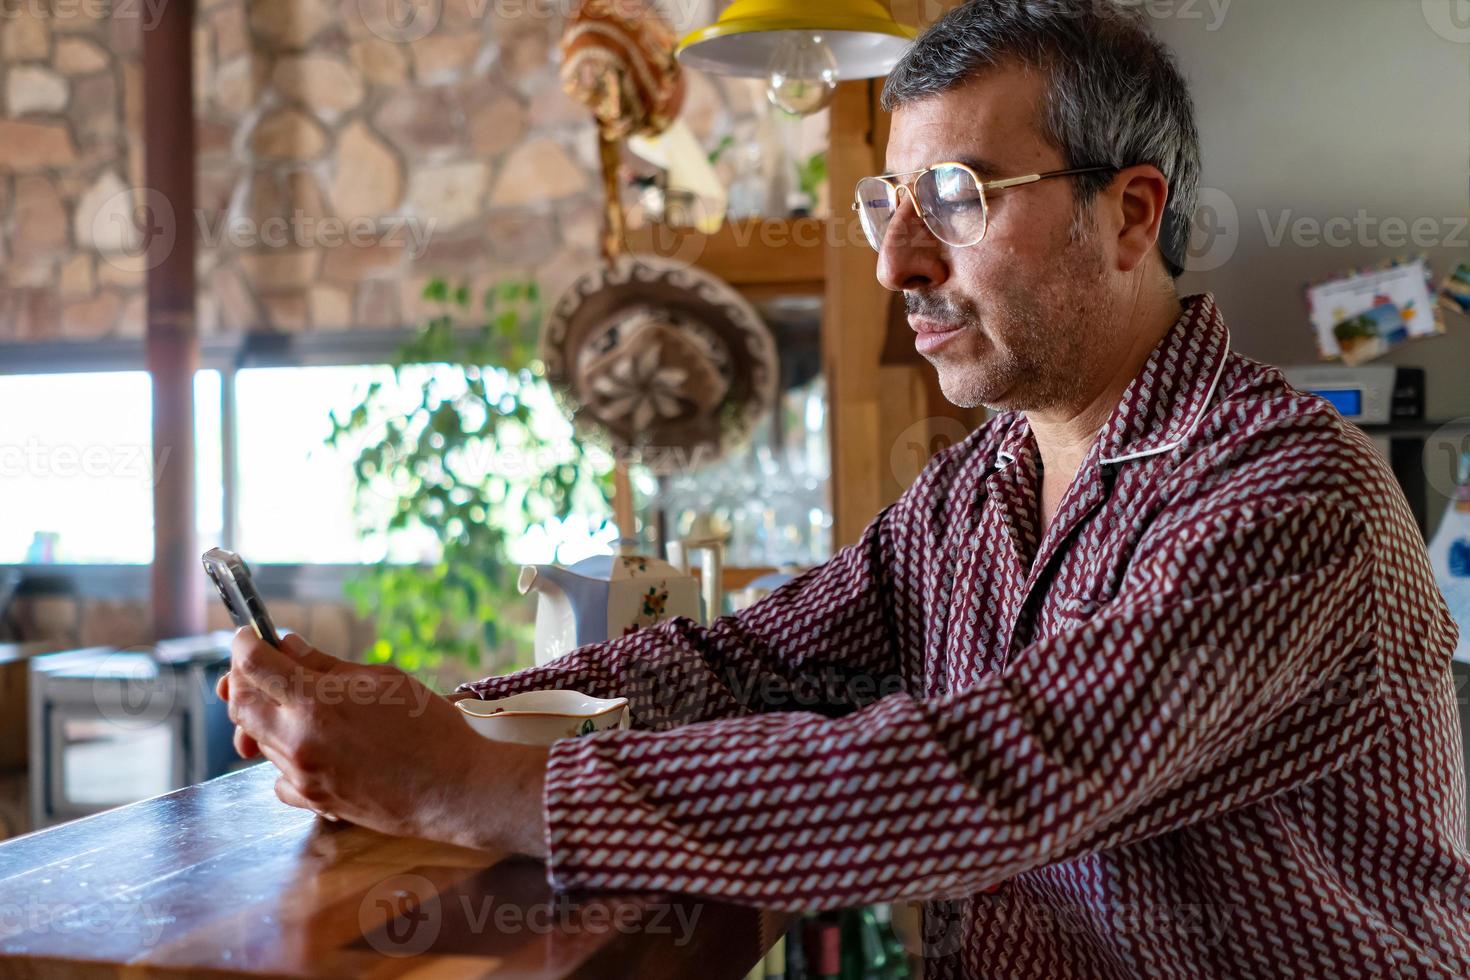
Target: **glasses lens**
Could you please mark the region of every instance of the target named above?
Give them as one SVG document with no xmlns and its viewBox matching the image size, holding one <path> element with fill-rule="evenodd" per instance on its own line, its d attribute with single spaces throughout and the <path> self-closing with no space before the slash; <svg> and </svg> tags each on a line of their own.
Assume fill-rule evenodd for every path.
<svg viewBox="0 0 1470 980">
<path fill-rule="evenodd" d="M 915 198 L 929 228 L 941 241 L 953 247 L 967 247 L 979 243 L 985 235 L 987 216 L 983 191 L 973 175 L 967 169 L 944 164 L 922 174 L 914 185 Z"/>
<path fill-rule="evenodd" d="M 896 210 L 891 188 L 888 184 L 875 178 L 865 178 L 858 183 L 856 195 L 863 228 L 872 247 L 876 250 L 880 250 Z"/>
</svg>

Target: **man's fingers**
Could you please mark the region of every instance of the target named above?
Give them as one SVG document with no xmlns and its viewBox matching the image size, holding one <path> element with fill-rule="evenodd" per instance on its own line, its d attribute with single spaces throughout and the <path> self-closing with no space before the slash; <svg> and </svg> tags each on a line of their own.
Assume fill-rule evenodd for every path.
<svg viewBox="0 0 1470 980">
<path fill-rule="evenodd" d="M 281 775 L 304 798 L 303 788 L 309 784 L 309 779 L 297 764 L 295 759 L 274 742 L 263 738 L 258 742 L 261 755 L 268 761 L 275 766 Z"/>
<path fill-rule="evenodd" d="M 246 736 L 258 744 L 265 742 L 281 742 L 289 721 L 286 708 L 253 685 L 242 684 L 236 687 L 228 704 L 228 716 Z M 237 748 L 242 747 L 237 740 Z"/>
<path fill-rule="evenodd" d="M 243 759 L 247 760 L 255 758 L 260 755 L 260 746 L 254 737 L 237 725 L 234 732 L 233 741 L 234 747 L 238 755 Z"/>
<path fill-rule="evenodd" d="M 242 692 L 237 688 L 246 684 L 268 695 L 272 700 L 282 704 L 301 699 L 305 694 L 301 683 L 308 668 L 297 658 L 273 647 L 258 637 L 249 628 L 242 628 L 235 636 L 231 646 L 231 672 L 237 676 L 231 688 L 237 699 Z"/>
<path fill-rule="evenodd" d="M 339 819 L 333 814 L 320 810 L 301 794 L 293 784 L 283 775 L 276 780 L 275 787 L 275 793 L 282 802 L 294 807 L 314 812 L 328 820 L 335 822 Z"/>
<path fill-rule="evenodd" d="M 319 672 L 325 672 L 344 662 L 313 647 L 298 634 L 289 632 L 282 640 L 282 648 L 309 669 Z"/>
<path fill-rule="evenodd" d="M 310 810 L 314 809 L 311 805 L 296 789 L 285 776 L 281 774 L 275 782 L 275 793 L 280 800 L 290 806 L 302 809 Z"/>
<path fill-rule="evenodd" d="M 217 687 L 227 701 L 230 719 L 238 726 L 234 744 L 242 756 L 249 759 L 259 752 L 276 762 L 268 747 L 288 747 L 294 744 L 292 726 L 306 724 L 314 714 L 321 691 L 320 684 L 334 668 L 345 663 L 314 648 L 296 633 L 282 638 L 282 648 L 278 649 L 262 641 L 248 628 L 236 633 L 231 649 L 232 669 Z"/>
<path fill-rule="evenodd" d="M 229 672 L 227 671 L 218 679 L 216 687 L 216 693 L 220 700 L 228 702 L 229 698 Z"/>
</svg>

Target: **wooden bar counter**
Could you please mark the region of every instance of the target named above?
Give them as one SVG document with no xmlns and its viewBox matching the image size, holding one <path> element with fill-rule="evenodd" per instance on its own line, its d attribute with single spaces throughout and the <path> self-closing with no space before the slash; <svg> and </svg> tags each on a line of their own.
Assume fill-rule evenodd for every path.
<svg viewBox="0 0 1470 980">
<path fill-rule="evenodd" d="M 336 825 L 281 804 L 273 795 L 274 767 L 261 765 L 183 790 L 0 844 L 0 978 L 229 976 L 542 978 L 547 977 L 743 977 L 763 953 L 762 937 L 782 927 L 776 917 L 704 900 L 666 896 L 564 896 L 549 890 L 541 863 Z"/>
</svg>

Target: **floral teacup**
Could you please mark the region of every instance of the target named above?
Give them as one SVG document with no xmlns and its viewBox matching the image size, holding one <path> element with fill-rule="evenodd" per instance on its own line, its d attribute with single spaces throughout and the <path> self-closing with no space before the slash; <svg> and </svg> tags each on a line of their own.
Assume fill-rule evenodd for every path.
<svg viewBox="0 0 1470 980">
<path fill-rule="evenodd" d="M 526 692 L 491 702 L 470 698 L 455 702 L 470 726 L 482 735 L 493 740 L 531 745 L 548 746 L 559 739 L 586 735 L 619 727 L 626 719 L 628 700 L 624 698 L 600 699 L 574 691 L 554 690 Z"/>
</svg>

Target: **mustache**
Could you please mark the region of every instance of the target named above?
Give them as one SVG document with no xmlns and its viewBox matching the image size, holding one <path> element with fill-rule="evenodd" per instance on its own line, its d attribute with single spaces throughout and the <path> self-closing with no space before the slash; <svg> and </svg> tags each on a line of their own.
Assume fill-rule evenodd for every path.
<svg viewBox="0 0 1470 980">
<path fill-rule="evenodd" d="M 935 293 L 913 291 L 904 293 L 905 310 L 908 316 L 958 325 L 974 326 L 980 323 L 980 313 L 970 301 L 948 297 Z"/>
</svg>

